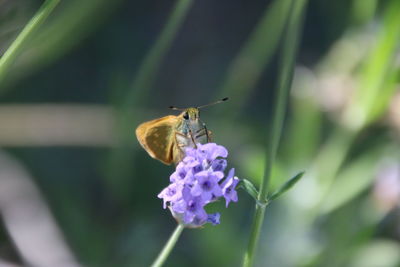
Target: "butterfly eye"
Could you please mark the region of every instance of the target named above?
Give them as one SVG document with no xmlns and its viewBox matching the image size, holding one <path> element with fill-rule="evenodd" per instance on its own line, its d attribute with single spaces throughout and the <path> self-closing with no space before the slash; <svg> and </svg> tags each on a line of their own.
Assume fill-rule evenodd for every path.
<svg viewBox="0 0 400 267">
<path fill-rule="evenodd" d="M 187 120 L 189 119 L 189 115 L 186 111 L 183 115 L 183 117 L 186 121 Z"/>
</svg>

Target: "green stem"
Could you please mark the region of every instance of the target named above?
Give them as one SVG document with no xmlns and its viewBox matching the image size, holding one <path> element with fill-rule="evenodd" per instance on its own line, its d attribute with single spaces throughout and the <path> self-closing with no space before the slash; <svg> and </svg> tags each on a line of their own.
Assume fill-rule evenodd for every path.
<svg viewBox="0 0 400 267">
<path fill-rule="evenodd" d="M 275 99 L 274 113 L 271 138 L 266 146 L 267 154 L 266 165 L 260 191 L 258 197 L 259 203 L 264 203 L 266 200 L 271 174 L 277 151 L 281 135 L 289 90 L 292 82 L 295 58 L 297 53 L 298 41 L 301 29 L 303 13 L 307 0 L 292 0 L 291 9 L 288 19 L 286 33 L 283 40 L 282 57 L 280 63 L 280 70 L 278 79 L 276 101 Z M 257 205 L 252 226 L 250 237 L 247 249 L 244 257 L 243 266 L 249 267 L 253 265 L 255 254 L 263 223 L 266 205 Z"/>
<path fill-rule="evenodd" d="M 47 18 L 60 1 L 61 0 L 46 0 L 41 7 L 24 28 L 0 59 L 0 84 L 3 82 L 10 68 L 15 61 L 18 55 L 21 54 L 22 49 L 26 42 L 35 32 L 39 27 Z"/>
<path fill-rule="evenodd" d="M 182 232 L 184 228 L 185 227 L 181 224 L 178 224 L 178 225 L 166 244 L 156 259 L 151 266 L 152 267 L 158 267 L 162 266 L 165 261 L 169 255 L 176 243 Z"/>
<path fill-rule="evenodd" d="M 259 237 L 260 235 L 263 222 L 265 213 L 265 206 L 263 206 L 257 205 L 256 208 L 254 217 L 251 228 L 251 233 L 249 242 L 244 256 L 243 265 L 244 267 L 248 267 L 253 266 L 254 258 L 255 253 L 257 248 Z"/>
</svg>

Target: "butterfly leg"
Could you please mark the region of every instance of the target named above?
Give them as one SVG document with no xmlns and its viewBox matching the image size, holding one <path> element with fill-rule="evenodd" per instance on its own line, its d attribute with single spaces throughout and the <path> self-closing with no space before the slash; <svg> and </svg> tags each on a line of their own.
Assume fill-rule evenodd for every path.
<svg viewBox="0 0 400 267">
<path fill-rule="evenodd" d="M 206 142 L 209 143 L 211 142 L 211 131 L 207 130 L 206 126 L 203 122 L 203 127 L 205 128 L 199 129 L 196 133 L 195 140 L 196 138 L 196 140 L 204 136 L 206 136 Z"/>
<path fill-rule="evenodd" d="M 208 143 L 212 142 L 211 141 L 211 138 L 209 134 L 209 132 L 207 128 L 205 123 L 203 121 L 203 126 L 205 131 L 207 142 Z"/>
<path fill-rule="evenodd" d="M 193 136 L 193 133 L 191 129 L 189 129 L 189 134 L 192 141 L 194 145 L 194 149 L 195 147 L 197 150 L 197 146 L 195 140 Z"/>
</svg>

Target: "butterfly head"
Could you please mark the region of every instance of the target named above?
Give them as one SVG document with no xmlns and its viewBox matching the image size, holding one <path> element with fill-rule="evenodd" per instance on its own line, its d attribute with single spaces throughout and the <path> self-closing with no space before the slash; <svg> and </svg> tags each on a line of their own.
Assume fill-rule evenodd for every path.
<svg viewBox="0 0 400 267">
<path fill-rule="evenodd" d="M 198 108 L 191 107 L 184 110 L 181 114 L 182 118 L 186 121 L 191 121 L 193 122 L 198 120 L 199 118 L 200 113 Z"/>
<path fill-rule="evenodd" d="M 191 125 L 192 130 L 197 130 L 194 128 L 199 128 L 201 124 L 202 125 L 204 124 L 199 120 L 200 114 L 200 113 L 199 109 L 212 105 L 226 101 L 228 99 L 227 97 L 220 100 L 204 105 L 197 107 L 184 108 L 179 108 L 172 106 L 169 107 L 174 110 L 179 110 L 184 111 L 178 116 L 182 118 L 183 124 L 187 125 Z"/>
</svg>

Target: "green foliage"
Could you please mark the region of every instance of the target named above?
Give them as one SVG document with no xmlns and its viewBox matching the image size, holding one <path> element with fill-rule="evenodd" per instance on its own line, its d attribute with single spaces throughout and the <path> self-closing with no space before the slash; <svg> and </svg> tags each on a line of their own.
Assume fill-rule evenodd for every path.
<svg viewBox="0 0 400 267">
<path fill-rule="evenodd" d="M 27 42 L 35 33 L 40 26 L 45 22 L 47 18 L 52 12 L 55 7 L 59 4 L 60 0 L 47 0 L 38 11 L 35 15 L 28 23 L 22 31 L 0 59 L 0 88 L 4 87 L 3 83 L 5 78 L 9 73 L 9 70 L 23 49 L 27 47 Z"/>
<path fill-rule="evenodd" d="M 258 195 L 259 193 L 255 186 L 248 180 L 246 179 L 242 179 L 238 185 L 238 186 L 242 186 L 245 191 L 257 202 L 258 202 Z"/>
<path fill-rule="evenodd" d="M 194 106 L 228 96 L 230 101 L 201 111 L 201 117 L 213 134 L 213 140 L 228 148 L 230 164 L 242 180 L 238 204 L 225 209 L 219 226 L 185 231 L 167 261 L 167 266 L 238 266 L 246 247 L 252 225 L 259 230 L 252 241 L 259 240 L 258 253 L 252 253 L 255 266 L 291 267 L 296 266 L 399 266 L 399 209 L 396 205 L 395 185 L 386 163 L 398 165 L 399 153 L 399 89 L 400 4 L 398 0 L 309 1 L 302 31 L 301 7 L 293 14 L 292 2 L 301 5 L 308 1 L 275 0 L 271 1 L 204 1 L 178 0 L 170 2 L 86 0 L 42 1 L 5 0 L 0 3 L 0 94 L 0 200 L 0 261 L 30 264 L 9 227 L 18 223 L 8 223 L 12 203 L 21 203 L 31 195 L 26 190 L 11 201 L 4 201 L 4 172 L 14 166 L 5 162 L 2 155 L 13 155 L 24 169 L 6 174 L 25 174 L 25 178 L 38 188 L 44 204 L 54 216 L 55 225 L 65 239 L 66 249 L 84 266 L 146 266 L 152 262 L 177 224 L 156 196 L 168 183 L 168 178 L 173 168 L 154 161 L 140 147 L 134 135 L 135 128 L 140 122 L 174 113 L 166 108 L 171 105 Z M 285 197 L 264 209 L 268 203 L 285 193 Z M 297 41 L 300 37 L 298 60 L 294 63 Z M 252 222 L 254 205 L 260 221 Z M 218 201 L 212 209 L 226 204 Z M 305 169 L 287 181 L 282 180 Z M 291 86 L 293 66 L 295 77 Z M 289 106 L 285 115 L 286 98 Z"/>
<path fill-rule="evenodd" d="M 268 197 L 268 201 L 272 201 L 278 198 L 279 197 L 294 186 L 303 176 L 305 172 L 301 172 L 291 178 L 282 185 L 276 192 L 272 193 L 270 197 Z"/>
</svg>

